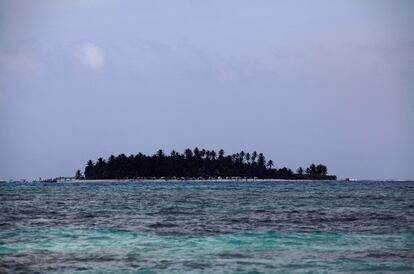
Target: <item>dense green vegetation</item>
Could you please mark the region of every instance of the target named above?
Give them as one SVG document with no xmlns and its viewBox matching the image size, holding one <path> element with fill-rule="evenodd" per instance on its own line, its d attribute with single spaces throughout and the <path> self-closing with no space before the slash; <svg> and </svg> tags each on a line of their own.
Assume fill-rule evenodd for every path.
<svg viewBox="0 0 414 274">
<path fill-rule="evenodd" d="M 76 178 L 95 179 L 127 179 L 150 178 L 174 178 L 178 179 L 183 178 L 227 178 L 231 177 L 246 178 L 275 179 L 336 179 L 336 176 L 331 175 L 327 175 L 327 167 L 320 164 L 318 165 L 312 164 L 305 170 L 301 167 L 295 172 L 286 167 L 276 169 L 273 160 L 266 161 L 264 154 L 255 151 L 251 153 L 242 151 L 238 153 L 230 155 L 225 155 L 222 149 L 217 153 L 213 150 L 208 150 L 195 148 L 194 150 L 186 149 L 182 155 L 173 150 L 169 156 L 160 150 L 152 156 L 148 156 L 141 153 L 134 155 L 126 156 L 124 153 L 117 156 L 112 155 L 106 160 L 100 157 L 94 164 L 90 159 L 85 168 L 83 177 L 80 169 L 76 173 Z"/>
</svg>

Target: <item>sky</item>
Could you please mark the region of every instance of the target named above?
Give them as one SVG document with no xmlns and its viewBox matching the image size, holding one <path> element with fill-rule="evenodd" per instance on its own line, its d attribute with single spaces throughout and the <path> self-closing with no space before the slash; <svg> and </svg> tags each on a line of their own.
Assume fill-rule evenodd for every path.
<svg viewBox="0 0 414 274">
<path fill-rule="evenodd" d="M 87 161 L 115 154 L 155 153 L 157 149 L 182 151 L 186 148 L 224 149 L 226 153 L 257 150 L 276 163 L 276 167 L 307 167 L 311 163 L 322 163 L 328 166 L 328 171 L 340 178 L 381 179 L 414 179 L 414 1 L 384 0 L 288 1 L 206 0 L 146 1 L 84 0 L 40 1 L 0 0 L 0 179 L 28 179 L 73 176 L 77 169 L 83 169 Z"/>
</svg>

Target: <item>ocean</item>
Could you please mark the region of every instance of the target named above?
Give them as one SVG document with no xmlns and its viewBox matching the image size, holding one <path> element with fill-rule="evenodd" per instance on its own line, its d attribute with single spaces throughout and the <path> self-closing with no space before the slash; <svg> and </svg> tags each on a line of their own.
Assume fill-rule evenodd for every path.
<svg viewBox="0 0 414 274">
<path fill-rule="evenodd" d="M 0 273 L 241 273 L 414 273 L 414 182 L 390 182 L 361 181 L 356 182 L 173 182 L 121 183 L 113 182 L 80 184 L 74 183 L 5 183 L 0 185 Z"/>
</svg>

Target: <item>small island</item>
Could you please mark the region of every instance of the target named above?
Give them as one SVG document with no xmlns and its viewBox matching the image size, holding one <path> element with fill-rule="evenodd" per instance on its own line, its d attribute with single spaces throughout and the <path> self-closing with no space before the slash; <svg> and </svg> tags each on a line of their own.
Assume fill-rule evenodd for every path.
<svg viewBox="0 0 414 274">
<path fill-rule="evenodd" d="M 328 175 L 328 170 L 326 166 L 321 164 L 311 164 L 308 168 L 304 169 L 300 166 L 295 172 L 286 167 L 276 168 L 272 160 L 267 161 L 263 153 L 259 153 L 255 151 L 251 153 L 242 151 L 238 153 L 230 155 L 225 155 L 223 148 L 218 151 L 195 148 L 192 150 L 187 148 L 182 155 L 174 150 L 167 156 L 162 149 L 158 150 L 157 153 L 151 156 L 140 153 L 128 156 L 121 154 L 117 156 L 112 155 L 106 160 L 100 157 L 95 163 L 91 160 L 88 161 L 83 173 L 78 169 L 75 178 L 79 180 L 121 180 L 125 179 L 134 180 L 153 180 L 157 179 L 174 180 L 209 180 L 232 179 L 241 180 L 246 179 L 272 179 L 295 180 L 336 180 L 336 175 Z"/>
</svg>

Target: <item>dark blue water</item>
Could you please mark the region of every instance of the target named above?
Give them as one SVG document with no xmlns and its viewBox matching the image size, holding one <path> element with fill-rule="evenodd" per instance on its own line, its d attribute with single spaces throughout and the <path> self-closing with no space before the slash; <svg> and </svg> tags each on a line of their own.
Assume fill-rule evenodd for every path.
<svg viewBox="0 0 414 274">
<path fill-rule="evenodd" d="M 9 183 L 0 185 L 0 272 L 69 272 L 92 273 L 102 272 L 147 273 L 242 273 L 315 272 L 338 273 L 361 272 L 414 272 L 414 182 L 314 182 L 195 183 L 111 183 L 79 184 L 71 183 Z"/>
</svg>

